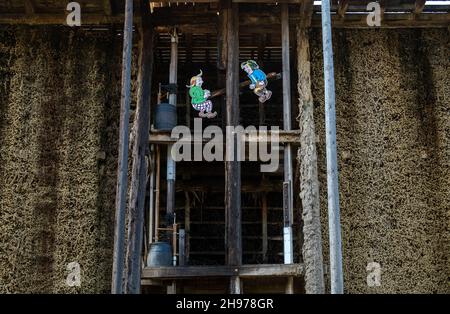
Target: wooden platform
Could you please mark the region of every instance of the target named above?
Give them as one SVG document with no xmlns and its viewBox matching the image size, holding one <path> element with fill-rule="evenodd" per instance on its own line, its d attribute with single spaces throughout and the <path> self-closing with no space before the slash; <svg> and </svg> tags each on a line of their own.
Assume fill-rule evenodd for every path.
<svg viewBox="0 0 450 314">
<path fill-rule="evenodd" d="M 188 279 L 206 277 L 225 277 L 238 276 L 242 278 L 271 277 L 287 277 L 292 276 L 297 277 L 302 275 L 304 271 L 303 264 L 260 264 L 258 265 L 226 266 L 211 266 L 159 267 L 145 267 L 142 271 L 142 284 L 146 284 L 147 280 Z"/>
</svg>

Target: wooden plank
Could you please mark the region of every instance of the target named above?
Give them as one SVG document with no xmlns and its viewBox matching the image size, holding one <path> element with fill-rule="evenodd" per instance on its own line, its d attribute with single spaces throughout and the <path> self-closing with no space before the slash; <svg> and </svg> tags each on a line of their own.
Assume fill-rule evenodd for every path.
<svg viewBox="0 0 450 314">
<path fill-rule="evenodd" d="M 124 253 L 125 231 L 126 193 L 127 189 L 128 161 L 129 120 L 129 110 L 131 98 L 131 58 L 132 42 L 133 20 L 133 0 L 126 0 L 123 44 L 122 67 L 121 107 L 120 117 L 119 144 L 119 153 L 117 175 L 115 222 L 113 258 L 112 283 L 111 290 L 113 294 L 121 294 L 123 290 Z"/>
<path fill-rule="evenodd" d="M 268 130 L 264 136 L 259 132 L 248 131 L 242 134 L 242 141 L 248 142 L 263 142 L 270 141 L 271 136 L 278 136 L 279 142 L 284 143 L 298 144 L 300 140 L 300 130 L 293 130 L 283 131 L 285 130 L 274 131 Z M 179 138 L 171 137 L 171 133 L 165 132 L 158 132 L 154 131 L 156 132 L 151 132 L 149 142 L 153 144 L 162 144 L 175 143 Z M 180 139 L 180 144 L 187 143 L 196 143 L 197 141 L 193 139 L 191 141 Z M 210 141 L 210 139 L 202 139 L 202 143 L 206 143 Z"/>
<path fill-rule="evenodd" d="M 142 273 L 142 279 L 163 280 L 208 277 L 235 277 L 246 278 L 269 277 L 285 277 L 292 276 L 297 277 L 303 275 L 304 268 L 302 264 L 258 264 L 256 265 L 248 265 L 234 266 L 228 265 L 221 266 L 200 266 L 156 267 L 144 267 Z"/>
<path fill-rule="evenodd" d="M 146 156 L 149 139 L 150 103 L 151 84 L 153 61 L 153 30 L 150 21 L 150 14 L 147 0 L 140 1 L 142 15 L 139 22 L 139 33 L 140 37 L 139 46 L 139 69 L 137 81 L 138 88 L 137 105 L 135 120 L 135 126 L 136 134 L 134 141 L 132 156 L 132 166 L 128 212 L 128 239 L 127 262 L 126 292 L 132 294 L 140 293 L 141 254 L 143 239 L 144 217 L 144 209 L 146 192 L 147 174 Z"/>
<path fill-rule="evenodd" d="M 225 200 L 226 226 L 226 236 L 225 234 L 227 252 L 226 257 L 227 265 L 241 265 L 242 261 L 241 217 L 241 172 L 240 163 L 237 159 L 237 142 L 234 137 L 227 137 L 226 153 L 228 156 L 231 148 L 233 150 L 232 161 L 225 161 Z M 239 125 L 239 27 L 238 23 L 239 9 L 237 4 L 232 4 L 230 0 L 224 0 L 221 4 L 225 11 L 227 11 L 226 29 L 227 35 L 227 59 L 228 61 L 226 75 L 226 118 L 227 126 L 235 126 Z"/>
</svg>

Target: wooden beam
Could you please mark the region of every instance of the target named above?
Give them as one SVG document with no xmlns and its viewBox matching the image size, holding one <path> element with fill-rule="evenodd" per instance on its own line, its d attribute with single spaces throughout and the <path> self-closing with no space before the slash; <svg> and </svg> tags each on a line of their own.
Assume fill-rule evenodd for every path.
<svg viewBox="0 0 450 314">
<path fill-rule="evenodd" d="M 217 59 L 217 66 L 218 70 L 226 70 L 227 60 L 228 42 L 227 37 L 228 33 L 227 32 L 227 23 L 229 11 L 226 7 L 225 3 L 221 1 L 220 5 L 220 9 L 218 18 L 217 33 L 217 45 L 218 49 L 217 50 L 218 54 Z"/>
<path fill-rule="evenodd" d="M 144 208 L 146 192 L 147 172 L 146 156 L 149 139 L 149 134 L 151 82 L 153 62 L 153 30 L 150 21 L 150 14 L 148 4 L 148 0 L 140 0 L 141 14 L 139 32 L 140 36 L 139 47 L 139 61 L 138 65 L 139 69 L 137 81 L 138 88 L 137 105 L 134 124 L 135 124 L 136 136 L 135 134 L 132 156 L 132 166 L 128 212 L 128 239 L 127 262 L 126 292 L 132 294 L 137 294 L 140 292 L 141 256 L 143 239 L 144 219 Z"/>
<path fill-rule="evenodd" d="M 264 55 L 267 39 L 267 34 L 259 34 L 258 39 L 258 45 L 257 58 L 260 68 L 264 68 Z M 259 121 L 259 125 L 265 125 L 265 108 L 264 103 L 263 103 L 259 101 L 258 103 Z"/>
<path fill-rule="evenodd" d="M 299 16 L 300 18 L 299 27 L 310 27 L 312 19 L 314 2 L 313 0 L 304 0 L 300 5 Z"/>
<path fill-rule="evenodd" d="M 108 16 L 112 16 L 114 13 L 113 1 L 111 0 L 102 0 L 103 4 L 103 8 L 106 15 Z M 147 4 L 148 6 L 148 3 Z"/>
<path fill-rule="evenodd" d="M 179 181 L 176 188 L 177 192 L 184 192 L 188 191 L 191 192 L 206 191 L 216 193 L 223 191 L 224 186 L 223 183 L 218 183 L 216 178 L 211 179 L 203 179 L 202 181 L 194 180 Z M 241 193 L 258 193 L 279 192 L 282 188 L 282 184 L 279 182 L 269 184 L 256 184 L 255 186 L 254 180 L 246 180 L 241 183 Z"/>
<path fill-rule="evenodd" d="M 349 5 L 349 0 L 339 0 L 338 9 L 337 11 L 339 16 L 343 19 L 344 18 Z"/>
<path fill-rule="evenodd" d="M 146 280 L 150 279 L 155 280 L 161 280 L 182 279 L 206 277 L 233 277 L 248 278 L 271 277 L 287 277 L 292 276 L 297 277 L 303 275 L 304 268 L 302 264 L 291 264 L 287 265 L 283 264 L 259 264 L 257 265 L 225 266 L 207 266 L 163 267 L 145 267 L 142 272 L 142 279 Z"/>
<path fill-rule="evenodd" d="M 247 131 L 242 134 L 242 141 L 248 142 L 267 142 L 273 136 L 278 136 L 279 142 L 284 143 L 298 144 L 300 141 L 300 130 L 290 130 L 286 131 L 282 130 L 276 131 L 270 131 L 269 129 L 264 137 L 260 132 Z M 154 144 L 168 144 L 177 142 L 180 139 L 172 137 L 171 136 L 170 132 L 164 131 L 166 132 L 153 130 L 150 135 L 149 143 Z M 179 143 L 194 143 L 197 142 L 193 139 L 190 141 L 185 141 L 184 142 L 182 138 Z M 208 143 L 211 139 L 202 139 L 202 143 Z"/>
<path fill-rule="evenodd" d="M 191 227 L 190 220 L 190 205 L 191 207 L 189 192 L 186 191 L 184 192 L 185 196 L 185 211 L 184 215 L 185 221 L 184 220 L 185 236 L 185 264 L 187 265 L 189 264 L 190 252 L 190 237 L 191 239 L 190 232 Z"/>
<path fill-rule="evenodd" d="M 226 236 L 225 234 L 227 252 L 226 257 L 227 265 L 241 265 L 242 261 L 241 217 L 241 172 L 240 163 L 237 157 L 237 145 L 236 136 L 227 136 L 226 151 L 227 159 L 233 161 L 225 161 L 225 200 L 226 226 Z M 226 23 L 227 43 L 227 57 L 226 82 L 226 120 L 227 126 L 239 126 L 239 26 L 238 21 L 239 13 L 237 4 L 232 4 L 230 0 L 224 0 L 222 4 L 227 15 Z"/>
<path fill-rule="evenodd" d="M 35 5 L 33 0 L 25 0 L 24 3 L 25 9 L 25 13 L 30 16 L 30 15 L 34 15 L 36 13 L 35 10 Z"/>
<path fill-rule="evenodd" d="M 133 0 L 126 0 L 122 59 L 122 75 L 121 98 L 121 105 L 119 133 L 119 153 L 117 175 L 116 202 L 115 217 L 114 247 L 113 256 L 112 285 L 111 288 L 113 294 L 123 294 L 124 256 L 125 230 L 126 197 L 128 178 L 128 154 L 130 102 L 131 102 L 131 61 L 133 26 Z"/>
<path fill-rule="evenodd" d="M 426 2 L 426 0 L 416 0 L 415 3 L 414 14 L 417 15 L 421 14 L 425 6 Z"/>
<path fill-rule="evenodd" d="M 381 11 L 380 14 L 381 24 L 385 23 L 384 22 L 386 6 L 386 0 L 380 0 L 379 2 Z"/>
<path fill-rule="evenodd" d="M 155 31 L 161 33 L 166 33 L 173 27 L 167 24 L 176 25 L 179 31 L 183 33 L 192 33 L 201 34 L 206 33 L 217 34 L 217 14 L 206 13 L 207 19 L 202 22 L 201 20 L 204 13 L 197 13 L 197 17 L 172 16 L 169 23 L 167 19 L 159 18 L 157 12 L 153 13 Z M 435 13 L 421 14 L 414 18 L 414 12 L 408 13 L 390 13 L 385 15 L 381 28 L 427 28 L 432 27 L 447 28 L 450 22 L 450 13 Z M 66 14 L 36 14 L 29 16 L 23 14 L 0 14 L 0 24 L 22 25 L 64 25 L 66 20 Z M 279 28 L 280 22 L 272 22 L 261 25 L 261 19 L 266 20 L 267 14 L 259 16 L 255 14 L 252 20 L 244 21 L 246 15 L 243 15 L 240 22 L 241 28 L 240 33 L 245 34 L 279 34 Z M 366 29 L 371 27 L 367 25 L 367 14 L 347 14 L 343 21 L 338 15 L 332 15 L 332 28 Z M 124 14 L 118 14 L 111 16 L 85 13 L 82 19 L 83 26 L 98 25 L 123 24 L 124 20 Z M 319 14 L 312 15 L 311 26 L 315 28 L 321 27 L 321 20 Z M 291 27 L 296 27 L 300 22 L 300 15 L 290 17 L 290 23 Z"/>
<path fill-rule="evenodd" d="M 226 139 L 225 184 L 225 214 L 226 228 L 225 235 L 226 261 L 227 265 L 242 265 L 241 200 L 241 172 L 240 163 L 238 160 L 237 143 L 236 136 L 227 134 Z M 222 0 L 221 5 L 226 13 L 225 30 L 226 28 L 227 54 L 226 83 L 226 126 L 235 126 L 239 125 L 239 10 L 239 5 L 231 2 L 231 0 Z M 238 276 L 232 276 L 230 279 L 230 294 L 237 294 L 241 292 L 240 285 L 240 281 Z"/>
<path fill-rule="evenodd" d="M 302 217 L 304 222 L 303 227 L 304 240 L 302 254 L 305 265 L 305 288 L 307 293 L 320 294 L 325 293 L 324 277 L 323 272 L 322 241 L 321 237 L 320 206 L 316 136 L 314 117 L 314 108 L 311 83 L 311 72 L 310 51 L 309 28 L 300 27 L 297 32 L 297 60 L 299 105 L 300 148 L 297 155 L 300 169 L 299 177 L 300 179 L 300 195 L 303 212 Z"/>
<path fill-rule="evenodd" d="M 263 262 L 267 262 L 268 242 L 267 224 L 268 220 L 267 196 L 267 193 L 263 193 L 262 196 L 261 200 L 262 214 L 262 248 Z"/>
</svg>

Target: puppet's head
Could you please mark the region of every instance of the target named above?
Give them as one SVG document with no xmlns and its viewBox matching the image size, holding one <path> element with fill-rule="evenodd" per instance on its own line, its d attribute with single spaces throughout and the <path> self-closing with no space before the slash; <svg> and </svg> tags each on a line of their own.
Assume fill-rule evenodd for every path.
<svg viewBox="0 0 450 314">
<path fill-rule="evenodd" d="M 245 71 L 245 72 L 249 74 L 253 73 L 253 71 L 259 68 L 258 64 L 255 61 L 251 60 L 247 60 L 241 64 L 241 69 Z"/>
<path fill-rule="evenodd" d="M 192 87 L 196 86 L 201 87 L 203 83 L 202 74 L 203 74 L 201 69 L 200 72 L 198 75 L 194 76 L 190 79 L 190 85 L 187 85 L 187 87 Z"/>
</svg>

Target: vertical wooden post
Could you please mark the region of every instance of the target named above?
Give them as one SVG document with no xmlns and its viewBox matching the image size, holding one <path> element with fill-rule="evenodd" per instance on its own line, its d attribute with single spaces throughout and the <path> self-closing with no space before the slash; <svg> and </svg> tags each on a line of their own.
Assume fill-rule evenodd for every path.
<svg viewBox="0 0 450 314">
<path fill-rule="evenodd" d="M 263 192 L 262 197 L 261 203 L 262 207 L 262 243 L 263 263 L 267 263 L 268 242 L 268 234 L 267 229 L 268 215 L 267 200 L 267 196 L 266 192 Z"/>
<path fill-rule="evenodd" d="M 140 292 L 142 243 L 143 242 L 144 212 L 147 172 L 145 157 L 148 150 L 150 117 L 151 79 L 153 60 L 153 29 L 150 20 L 150 14 L 148 4 L 148 0 L 141 0 L 140 5 L 141 18 L 139 28 L 140 37 L 139 46 L 139 61 L 137 106 L 135 120 L 135 126 L 136 133 L 132 156 L 133 161 L 132 166 L 132 173 L 130 191 L 128 222 L 127 276 L 126 281 L 126 292 L 132 294 L 136 294 Z"/>
<path fill-rule="evenodd" d="M 184 225 L 185 231 L 185 264 L 187 265 L 189 264 L 190 248 L 190 201 L 189 192 L 185 191 L 185 227 Z"/>
<path fill-rule="evenodd" d="M 258 64 L 262 69 L 264 66 L 264 54 L 266 43 L 267 34 L 261 34 L 259 35 L 258 50 Z M 259 102 L 259 124 L 264 126 L 265 122 L 265 108 L 263 103 Z"/>
<path fill-rule="evenodd" d="M 226 223 L 226 233 L 225 235 L 227 252 L 226 257 L 228 265 L 242 265 L 242 259 L 241 218 L 241 169 L 237 154 L 237 141 L 236 134 L 227 134 L 227 144 L 226 146 L 227 154 L 232 160 L 225 161 L 225 201 Z M 227 0 L 222 2 L 222 7 L 226 17 L 227 51 L 226 96 L 226 118 L 227 126 L 235 126 L 239 125 L 239 33 L 238 4 Z M 230 281 L 230 293 L 235 294 L 240 293 L 240 279 L 237 277 L 232 277 Z M 230 149 L 234 151 L 230 157 Z"/>
<path fill-rule="evenodd" d="M 298 77 L 299 109 L 300 145 L 298 153 L 298 162 L 300 166 L 300 197 L 302 202 L 303 216 L 302 214 L 304 239 L 302 251 L 303 259 L 305 266 L 305 289 L 307 294 L 321 294 L 325 293 L 323 266 L 322 243 L 320 213 L 320 203 L 318 170 L 313 98 L 311 88 L 311 73 L 309 43 L 309 31 L 313 6 L 313 0 L 309 0 L 307 5 L 305 2 L 300 11 L 300 22 L 297 33 Z"/>
<path fill-rule="evenodd" d="M 131 73 L 131 60 L 133 21 L 133 0 L 126 0 L 125 7 L 125 15 L 123 39 L 122 74 L 121 101 L 120 126 L 119 143 L 119 154 L 117 180 L 116 197 L 114 244 L 112 279 L 111 293 L 115 294 L 123 294 L 124 256 L 125 228 L 126 194 L 127 188 L 129 129 L 129 117 Z"/>
<path fill-rule="evenodd" d="M 331 25 L 330 0 L 322 0 L 322 27 L 323 47 L 325 94 L 325 116 L 326 138 L 327 176 L 328 208 L 330 255 L 331 294 L 343 294 L 342 254 L 339 197 L 337 156 L 336 133 L 335 92 L 333 53 Z"/>
</svg>

